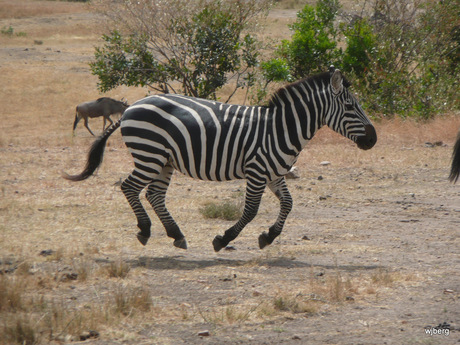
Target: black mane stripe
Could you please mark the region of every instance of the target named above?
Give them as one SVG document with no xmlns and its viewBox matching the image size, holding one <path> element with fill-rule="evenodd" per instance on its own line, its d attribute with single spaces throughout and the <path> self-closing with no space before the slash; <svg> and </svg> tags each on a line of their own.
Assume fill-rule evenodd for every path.
<svg viewBox="0 0 460 345">
<path fill-rule="evenodd" d="M 320 84 L 320 83 L 329 84 L 331 76 L 330 72 L 324 72 L 319 74 L 318 74 L 304 78 L 295 82 L 288 84 L 280 88 L 273 93 L 269 101 L 269 106 L 274 106 L 279 105 L 279 98 L 283 96 L 284 92 L 291 89 L 298 88 L 299 85 L 312 82 Z M 347 88 L 351 86 L 351 83 L 343 76 L 343 85 Z"/>
</svg>

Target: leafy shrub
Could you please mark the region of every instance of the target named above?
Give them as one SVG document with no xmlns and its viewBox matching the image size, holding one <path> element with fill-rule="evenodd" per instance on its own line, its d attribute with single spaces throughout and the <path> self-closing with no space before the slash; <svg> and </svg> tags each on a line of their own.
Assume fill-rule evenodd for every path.
<svg viewBox="0 0 460 345">
<path fill-rule="evenodd" d="M 263 65 L 262 69 L 267 76 L 272 77 L 270 70 L 275 66 L 288 65 L 291 73 L 282 72 L 286 76 L 291 76 L 295 79 L 299 79 L 316 72 L 323 71 L 329 67 L 331 63 L 335 60 L 338 52 L 337 47 L 337 43 L 334 39 L 336 32 L 334 26 L 334 20 L 339 7 L 338 0 L 319 0 L 316 7 L 307 5 L 298 13 L 296 22 L 288 26 L 293 33 L 290 40 L 283 40 L 275 52 L 276 58 Z"/>
<path fill-rule="evenodd" d="M 108 15 L 112 22 L 119 24 L 122 30 L 115 29 L 102 37 L 106 44 L 95 49 L 95 60 L 90 66 L 93 74 L 99 76 L 99 90 L 107 91 L 119 85 L 140 86 L 147 86 L 154 90 L 165 93 L 176 92 L 177 84 L 182 88 L 178 92 L 197 97 L 216 99 L 216 91 L 233 80 L 236 89 L 252 86 L 254 72 L 259 56 L 258 43 L 251 31 L 251 24 L 257 16 L 268 8 L 269 1 L 252 0 L 243 2 L 238 0 L 226 1 L 208 1 L 204 0 L 193 2 L 178 0 L 168 2 L 157 0 L 152 1 L 142 0 L 132 3 L 122 3 L 118 6 L 111 1 L 106 0 L 109 10 Z"/>
<path fill-rule="evenodd" d="M 14 30 L 12 26 L 6 27 L 5 26 L 0 30 L 1 34 L 8 36 L 12 36 L 14 32 Z"/>
<path fill-rule="evenodd" d="M 294 31 L 290 40 L 282 41 L 271 60 L 261 65 L 263 75 L 266 81 L 263 90 L 267 88 L 268 83 L 282 79 L 289 82 L 292 76 L 297 79 L 319 71 L 325 71 L 331 63 L 344 70 L 353 82 L 354 90 L 367 110 L 372 113 L 384 116 L 414 116 L 420 118 L 428 118 L 443 111 L 459 109 L 458 89 L 460 52 L 460 27 L 458 23 L 459 8 L 456 0 L 437 2 L 425 0 L 376 0 L 363 2 L 361 15 L 336 14 L 340 6 L 339 1 L 329 0 L 319 0 L 314 8 L 308 4 L 298 14 L 296 22 L 289 27 Z M 339 24 L 338 19 L 350 19 Z"/>
</svg>

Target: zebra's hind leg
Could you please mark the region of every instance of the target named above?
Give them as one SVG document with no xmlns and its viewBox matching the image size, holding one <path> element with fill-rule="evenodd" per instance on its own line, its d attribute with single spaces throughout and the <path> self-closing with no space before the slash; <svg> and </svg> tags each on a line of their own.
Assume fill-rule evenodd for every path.
<svg viewBox="0 0 460 345">
<path fill-rule="evenodd" d="M 146 183 L 142 182 L 135 177 L 135 171 L 121 184 L 121 189 L 129 203 L 136 216 L 138 222 L 138 226 L 140 230 L 137 235 L 138 240 L 144 245 L 146 245 L 151 234 L 150 230 L 151 222 L 147 214 L 140 201 L 139 196 L 140 192 L 146 185 Z"/>
<path fill-rule="evenodd" d="M 146 197 L 152 206 L 155 212 L 165 228 L 167 235 L 175 240 L 173 245 L 182 249 L 187 249 L 187 243 L 183 234 L 167 209 L 165 203 L 166 192 L 169 185 L 174 168 L 168 164 L 167 164 L 155 180 L 149 184 L 146 194 Z"/>
<path fill-rule="evenodd" d="M 225 232 L 224 236 L 219 235 L 214 238 L 213 243 L 214 250 L 217 252 L 226 247 L 230 241 L 234 240 L 239 234 L 242 230 L 257 214 L 260 203 L 266 184 L 266 182 L 250 180 L 248 179 L 246 190 L 245 204 L 242 216 L 237 223 Z"/>
<path fill-rule="evenodd" d="M 263 232 L 259 237 L 259 245 L 260 249 L 262 249 L 273 242 L 276 237 L 281 233 L 284 226 L 285 221 L 292 208 L 293 203 L 292 198 L 287 187 L 284 177 L 279 179 L 271 182 L 268 185 L 270 189 L 277 197 L 280 201 L 280 212 L 278 216 L 277 220 L 274 225 L 269 228 L 269 232 Z"/>
</svg>

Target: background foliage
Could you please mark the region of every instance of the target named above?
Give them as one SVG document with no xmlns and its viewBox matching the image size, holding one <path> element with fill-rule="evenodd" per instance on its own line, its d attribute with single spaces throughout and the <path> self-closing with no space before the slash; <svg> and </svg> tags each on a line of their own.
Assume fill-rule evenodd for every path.
<svg viewBox="0 0 460 345">
<path fill-rule="evenodd" d="M 104 45 L 95 49 L 95 60 L 91 65 L 92 72 L 99 77 L 99 90 L 107 91 L 119 85 L 140 86 L 148 86 L 154 90 L 165 93 L 177 91 L 191 96 L 216 99 L 216 91 L 233 81 L 234 90 L 229 98 L 240 88 L 251 86 L 255 68 L 258 62 L 258 43 L 251 29 L 258 16 L 269 8 L 269 1 L 263 0 L 242 1 L 238 0 L 218 1 L 199 0 L 191 2 L 182 0 L 160 1 L 141 0 L 137 1 L 124 0 L 117 3 L 102 1 L 100 5 L 105 5 L 105 13 L 112 25 L 110 33 L 103 36 Z"/>
<path fill-rule="evenodd" d="M 260 54 L 262 45 L 257 39 L 257 20 L 267 12 L 271 4 L 268 0 L 195 1 L 173 0 L 166 2 L 151 0 L 113 2 L 106 0 L 94 0 L 107 5 L 105 13 L 112 24 L 110 33 L 103 36 L 104 45 L 95 49 L 95 60 L 91 65 L 92 72 L 99 77 L 99 90 L 106 91 L 119 85 L 146 86 L 160 92 L 178 92 L 197 97 L 217 99 L 216 92 L 226 84 L 234 88 L 227 100 L 228 102 L 238 89 L 252 90 L 254 103 L 260 104 L 266 97 L 269 90 L 278 82 L 290 82 L 327 69 L 332 64 L 343 70 L 352 82 L 355 92 L 369 112 L 377 116 L 411 116 L 426 118 L 446 111 L 459 109 L 458 85 L 460 52 L 459 0 L 432 1 L 428 0 L 366 0 L 359 3 L 353 11 L 343 12 L 339 0 L 318 0 L 315 6 L 307 5 L 297 13 L 296 21 L 288 26 L 292 33 L 290 39 L 276 43 L 274 47 L 266 47 L 264 57 Z"/>
<path fill-rule="evenodd" d="M 281 42 L 275 53 L 275 57 L 261 65 L 266 80 L 274 81 L 279 80 L 290 81 L 292 76 L 298 78 L 324 69 L 332 63 L 346 72 L 362 102 L 371 113 L 387 116 L 399 115 L 403 117 L 410 116 L 429 118 L 435 114 L 459 108 L 458 88 L 460 51 L 460 26 L 458 21 L 460 10 L 457 0 L 434 1 L 422 0 L 380 0 L 366 1 L 353 13 L 341 12 L 339 0 L 318 0 L 315 7 L 307 5 L 298 13 L 296 22 L 290 27 L 292 34 L 291 40 Z"/>
</svg>

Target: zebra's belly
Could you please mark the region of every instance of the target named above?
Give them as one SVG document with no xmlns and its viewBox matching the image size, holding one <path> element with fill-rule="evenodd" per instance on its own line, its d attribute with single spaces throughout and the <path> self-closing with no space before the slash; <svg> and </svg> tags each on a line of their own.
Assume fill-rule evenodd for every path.
<svg viewBox="0 0 460 345">
<path fill-rule="evenodd" d="M 231 165 L 231 163 L 223 164 L 222 161 L 220 165 L 214 165 L 212 161 L 199 161 L 199 164 L 195 164 L 195 169 L 191 170 L 191 169 L 177 163 L 175 158 L 171 157 L 169 164 L 174 167 L 174 169 L 187 176 L 197 179 L 205 181 L 229 181 L 239 179 L 245 179 L 244 169 L 240 166 Z"/>
</svg>

